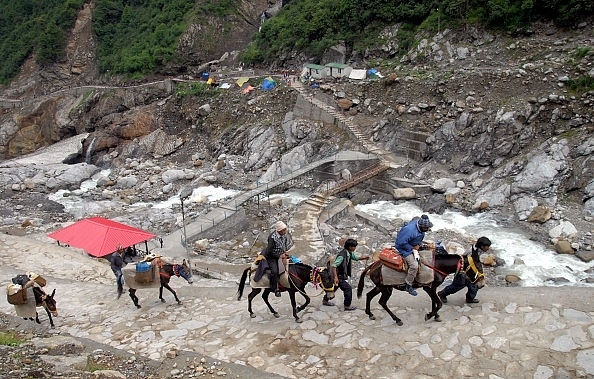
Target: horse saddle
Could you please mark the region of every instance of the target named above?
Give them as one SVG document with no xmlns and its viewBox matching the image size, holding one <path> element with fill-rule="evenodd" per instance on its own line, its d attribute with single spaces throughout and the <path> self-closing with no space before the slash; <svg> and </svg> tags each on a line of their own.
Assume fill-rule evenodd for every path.
<svg viewBox="0 0 594 379">
<path fill-rule="evenodd" d="M 137 262 L 135 270 L 136 270 L 134 278 L 135 282 L 143 284 L 147 284 L 154 281 L 154 276 L 155 265 L 148 262 Z"/>
<path fill-rule="evenodd" d="M 405 283 L 405 278 L 407 275 L 408 266 L 403 259 L 404 265 L 403 271 L 393 269 L 382 261 L 381 274 L 382 284 L 387 285 L 400 285 Z M 417 274 L 414 281 L 420 284 L 428 284 L 434 281 L 434 274 L 432 269 L 422 262 L 432 262 L 433 258 L 433 252 L 429 250 L 423 250 L 418 252 L 421 258 L 421 263 Z"/>
<path fill-rule="evenodd" d="M 270 272 L 266 259 L 256 259 L 252 265 L 251 270 L 254 274 L 251 278 L 250 283 L 251 288 L 261 288 L 265 289 L 270 287 L 270 280 L 269 282 Z M 288 273 L 283 263 L 281 258 L 279 258 L 278 266 L 279 268 L 279 280 L 278 282 L 280 286 L 287 288 L 290 286 L 288 278 Z"/>
</svg>

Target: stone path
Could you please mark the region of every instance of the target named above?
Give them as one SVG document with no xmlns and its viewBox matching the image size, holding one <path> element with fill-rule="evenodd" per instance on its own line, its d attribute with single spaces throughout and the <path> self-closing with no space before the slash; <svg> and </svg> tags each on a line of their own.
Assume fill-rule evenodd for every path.
<svg viewBox="0 0 594 379">
<path fill-rule="evenodd" d="M 292 319 L 287 295 L 270 300 L 282 317 L 276 319 L 267 312 L 260 296 L 253 302 L 257 318 L 249 318 L 246 300 L 236 301 L 237 278 L 230 275 L 229 280 L 197 279 L 192 286 L 175 277 L 171 283 L 183 300 L 183 305 L 174 304 L 171 294 L 165 293 L 166 305 L 158 302 L 158 290 L 142 290 L 138 292 L 143 309 L 136 309 L 126 294 L 116 301 L 112 274 L 107 263 L 92 259 L 80 251 L 57 246 L 44 237 L 36 239 L 2 235 L 0 239 L 0 284 L 5 286 L 16 273 L 35 271 L 47 278 L 49 291 L 55 288 L 60 316 L 56 318 L 56 332 L 85 337 L 111 346 L 162 361 L 171 350 L 187 350 L 225 361 L 243 364 L 291 378 L 458 378 L 594 378 L 594 309 L 591 288 L 484 288 L 479 293 L 481 304 L 470 306 L 463 303 L 464 294 L 453 295 L 440 313 L 444 322 L 424 322 L 423 318 L 430 304 L 428 296 L 422 292 L 415 299 L 403 293 L 394 293 L 389 304 L 406 325 L 397 327 L 373 299 L 372 308 L 378 319 L 371 322 L 362 310 L 343 312 L 341 307 L 322 307 L 320 297 L 312 298 L 312 304 L 302 314 L 303 323 L 298 324 Z M 0 312 L 14 314 L 14 308 L 4 300 L 0 302 Z M 364 298 L 354 300 L 354 305 L 364 306 Z M 47 315 L 40 313 L 41 320 L 47 325 Z M 339 291 L 336 302 L 341 303 L 342 295 Z M 308 288 L 313 295 L 318 291 Z"/>
</svg>

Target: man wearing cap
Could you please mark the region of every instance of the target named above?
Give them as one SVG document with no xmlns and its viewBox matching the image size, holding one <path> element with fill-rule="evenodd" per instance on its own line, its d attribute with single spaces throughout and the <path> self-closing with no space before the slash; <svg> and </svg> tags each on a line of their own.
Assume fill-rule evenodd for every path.
<svg viewBox="0 0 594 379">
<path fill-rule="evenodd" d="M 278 287 L 278 276 L 279 272 L 278 261 L 280 257 L 287 258 L 287 252 L 293 245 L 292 239 L 290 239 L 287 233 L 287 227 L 285 223 L 281 221 L 279 221 L 274 224 L 275 230 L 268 236 L 267 246 L 264 252 L 270 271 L 270 287 L 275 293 L 275 297 L 280 297 L 281 293 Z"/>
<path fill-rule="evenodd" d="M 418 250 L 425 237 L 425 233 L 430 230 L 433 225 L 430 221 L 427 215 L 422 215 L 421 218 L 416 218 L 412 220 L 401 229 L 398 233 L 395 242 L 395 247 L 398 252 L 408 264 L 408 268 L 407 275 L 405 279 L 406 286 L 405 290 L 413 296 L 417 296 L 417 292 L 412 286 L 418 270 L 418 262 L 412 250 Z"/>
</svg>

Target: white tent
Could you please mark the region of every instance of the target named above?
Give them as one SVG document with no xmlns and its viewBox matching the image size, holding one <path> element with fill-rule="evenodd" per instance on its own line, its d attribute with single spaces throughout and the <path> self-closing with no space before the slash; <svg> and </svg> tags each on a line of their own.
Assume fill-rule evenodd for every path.
<svg viewBox="0 0 594 379">
<path fill-rule="evenodd" d="M 352 69 L 352 70 L 349 75 L 349 79 L 354 79 L 358 80 L 365 79 L 367 71 L 364 69 Z"/>
</svg>

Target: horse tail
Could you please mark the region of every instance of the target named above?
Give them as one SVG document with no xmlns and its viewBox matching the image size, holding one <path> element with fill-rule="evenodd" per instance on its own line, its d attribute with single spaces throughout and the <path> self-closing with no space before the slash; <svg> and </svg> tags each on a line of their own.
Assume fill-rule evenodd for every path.
<svg viewBox="0 0 594 379">
<path fill-rule="evenodd" d="M 237 298 L 238 301 L 242 299 L 241 298 L 243 294 L 244 285 L 245 285 L 250 268 L 249 267 L 244 270 L 240 280 L 239 286 L 237 294 L 238 295 Z"/>
<path fill-rule="evenodd" d="M 365 268 L 365 270 L 361 273 L 359 281 L 357 288 L 357 298 L 360 298 L 362 295 L 363 290 L 364 286 L 364 281 L 365 277 L 370 269 L 373 265 L 373 264 Z"/>
</svg>

